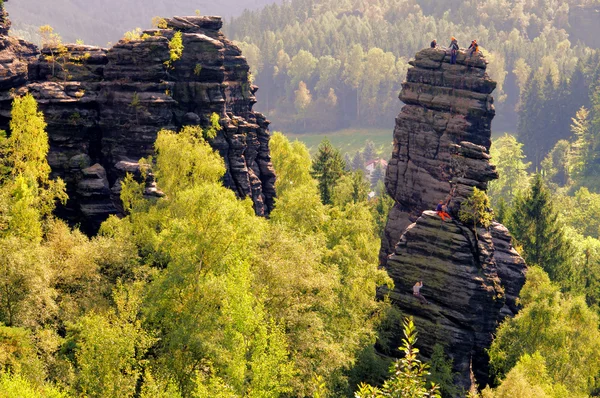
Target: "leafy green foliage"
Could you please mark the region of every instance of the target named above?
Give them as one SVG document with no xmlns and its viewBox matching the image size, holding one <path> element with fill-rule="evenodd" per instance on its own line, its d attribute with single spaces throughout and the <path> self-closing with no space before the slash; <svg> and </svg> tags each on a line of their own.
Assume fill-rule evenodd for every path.
<svg viewBox="0 0 600 398">
<path fill-rule="evenodd" d="M 20 374 L 36 384 L 42 384 L 44 375 L 43 363 L 37 358 L 32 333 L 26 329 L 13 327 L 8 327 L 0 325 L 0 378 L 4 374 Z M 7 384 L 9 380 L 4 380 Z"/>
<path fill-rule="evenodd" d="M 357 171 L 342 176 L 338 181 L 333 191 L 332 200 L 334 205 L 341 207 L 349 203 L 355 203 L 366 202 L 368 199 L 368 194 L 370 190 L 370 184 L 366 179 L 362 171 Z"/>
<path fill-rule="evenodd" d="M 66 201 L 65 187 L 61 179 L 53 180 L 49 179 L 50 169 L 46 158 L 49 148 L 48 140 L 45 130 L 46 125 L 42 113 L 37 110 L 37 104 L 34 98 L 29 95 L 14 99 L 10 125 L 11 133 L 9 138 L 0 138 L 0 147 L 2 151 L 2 168 L 5 172 L 0 178 L 2 185 L 0 192 L 0 234 L 15 236 L 37 241 L 41 238 L 41 223 L 44 218 L 49 216 L 56 200 Z"/>
<path fill-rule="evenodd" d="M 430 374 L 427 371 L 428 366 L 416 358 L 419 351 L 415 346 L 417 339 L 417 332 L 411 317 L 404 320 L 404 334 L 403 345 L 400 349 L 404 352 L 405 357 L 394 362 L 390 370 L 391 377 L 386 381 L 381 388 L 363 384 L 359 387 L 359 391 L 355 394 L 357 398 L 377 398 L 390 397 L 417 398 L 440 397 L 438 386 L 432 383 L 427 388 L 425 377 Z"/>
<path fill-rule="evenodd" d="M 313 184 L 313 180 L 309 171 L 312 164 L 311 158 L 306 146 L 297 140 L 290 142 L 281 132 L 275 132 L 272 136 L 270 142 L 271 155 L 274 168 L 277 172 L 276 189 L 279 196 L 284 195 L 288 189 L 292 189 L 297 186 L 304 186 Z"/>
<path fill-rule="evenodd" d="M 490 202 L 488 197 L 484 191 L 474 188 L 471 196 L 462 203 L 459 212 L 459 218 L 461 222 L 472 225 L 474 230 L 479 226 L 487 228 L 490 226 L 493 219 L 493 216 L 490 210 Z"/>
<path fill-rule="evenodd" d="M 545 389 L 544 384 L 564 385 L 573 397 L 588 394 L 598 387 L 596 378 L 600 370 L 600 333 L 597 328 L 589 325 L 598 325 L 598 315 L 587 307 L 582 297 L 575 297 L 561 293 L 557 285 L 551 282 L 548 276 L 540 267 L 530 267 L 527 276 L 527 281 L 520 295 L 523 309 L 515 318 L 507 319 L 501 326 L 489 352 L 492 366 L 499 378 L 505 378 L 510 385 L 518 382 L 512 378 L 524 377 L 516 375 L 535 370 L 541 374 L 541 378 L 535 381 L 529 376 L 527 382 L 537 384 L 539 389 Z M 543 361 L 536 361 L 537 365 L 524 355 L 543 357 Z M 524 361 L 520 369 L 515 367 L 515 373 L 509 377 L 509 371 L 520 361 Z M 543 367 L 544 362 L 547 374 L 545 378 Z"/>
<path fill-rule="evenodd" d="M 493 390 L 488 387 L 482 392 L 482 398 L 510 398 L 514 397 L 533 398 L 552 398 L 583 397 L 588 395 L 569 391 L 561 382 L 554 382 L 548 374 L 544 358 L 538 351 L 532 355 L 524 354 L 517 363 L 510 371 L 502 382 L 499 387 Z"/>
<path fill-rule="evenodd" d="M 438 343 L 434 345 L 432 355 L 429 364 L 430 375 L 426 378 L 437 385 L 442 396 L 446 396 L 450 397 L 462 395 L 460 390 L 454 383 L 454 378 L 455 374 L 452 369 L 453 367 L 453 360 L 445 355 L 444 348 L 441 344 Z"/>
<path fill-rule="evenodd" d="M 7 373 L 3 374 L 0 374 L 0 398 L 12 398 L 16 397 L 23 398 L 68 398 L 67 394 L 51 386 L 43 385 L 45 386 L 39 387 L 33 385 L 25 378 L 20 375 L 13 375 Z"/>
<path fill-rule="evenodd" d="M 490 182 L 489 187 L 488 194 L 492 200 L 492 203 L 496 208 L 502 199 L 505 204 L 511 204 L 516 193 L 528 187 L 528 178 L 527 168 L 531 165 L 523 161 L 525 157 L 522 151 L 523 144 L 519 143 L 514 136 L 506 134 L 505 135 L 493 141 L 492 145 L 490 149 L 490 154 L 499 174 L 499 179 Z"/>
<path fill-rule="evenodd" d="M 376 196 L 371 202 L 373 215 L 378 233 L 378 234 L 382 238 L 388 219 L 389 210 L 390 211 L 394 204 L 394 199 L 387 194 L 383 181 L 380 180 L 377 184 L 375 192 Z"/>
<path fill-rule="evenodd" d="M 77 377 L 77 390 L 83 394 L 92 397 L 134 397 L 136 386 L 141 375 L 142 357 L 153 342 L 147 332 L 142 329 L 141 322 L 137 319 L 140 303 L 139 293 L 132 289 L 127 290 L 121 287 L 121 291 L 115 291 L 115 297 L 117 313 L 110 311 L 103 315 L 92 313 L 87 314 L 78 320 L 77 324 L 71 327 L 67 337 L 75 347 L 75 369 Z"/>
<path fill-rule="evenodd" d="M 180 59 L 181 59 L 184 50 L 183 39 L 182 33 L 180 31 L 176 31 L 173 36 L 169 42 L 170 59 L 164 63 L 167 67 L 172 68 L 174 63 Z"/>
</svg>

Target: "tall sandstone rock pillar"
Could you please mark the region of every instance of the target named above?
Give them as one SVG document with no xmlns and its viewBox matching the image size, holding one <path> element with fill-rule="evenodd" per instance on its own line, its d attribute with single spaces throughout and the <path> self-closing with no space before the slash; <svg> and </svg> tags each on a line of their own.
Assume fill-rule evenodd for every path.
<svg viewBox="0 0 600 398">
<path fill-rule="evenodd" d="M 396 201 L 387 223 L 380 256 L 381 262 L 395 282 L 395 289 L 389 293 L 392 301 L 406 316 L 413 316 L 419 331 L 419 347 L 426 358 L 430 356 L 434 345 L 440 343 L 453 361 L 459 384 L 468 389 L 471 384 L 471 368 L 478 384 L 485 385 L 488 381 L 488 359 L 485 351 L 491 343 L 494 331 L 506 316 L 514 316 L 518 310 L 516 299 L 524 282 L 526 264 L 512 246 L 510 235 L 504 226 L 495 222 L 488 230 L 479 227 L 476 231 L 458 222 L 456 214 L 462 202 L 471 195 L 474 187 L 485 190 L 489 181 L 497 178 L 495 167 L 490 164 L 491 122 L 495 113 L 491 94 L 497 85 L 486 73 L 487 62 L 480 53 L 470 57 L 461 50 L 456 64 L 452 65 L 448 54 L 442 49 L 426 49 L 417 53 L 408 72 L 400 97 L 405 104 L 396 120 L 393 154 L 386 175 L 386 189 Z M 433 211 L 439 201 L 449 199 L 454 219 L 444 221 Z M 412 293 L 412 287 L 419 280 L 425 282 L 421 292 L 431 304 L 422 304 Z"/>
<path fill-rule="evenodd" d="M 249 65 L 239 49 L 221 33 L 222 21 L 220 17 L 203 16 L 175 17 L 162 20 L 161 28 L 144 31 L 141 36 L 121 40 L 110 49 L 76 44 L 66 44 L 66 54 L 56 58 L 47 47 L 40 50 L 34 45 L 7 35 L 10 24 L 7 13 L 0 8 L 0 128 L 6 129 L 10 121 L 12 96 L 32 93 L 45 115 L 50 144 L 48 159 L 54 175 L 64 178 L 70 202 L 59 210 L 59 215 L 75 223 L 80 223 L 87 232 L 94 233 L 109 214 L 123 214 L 120 199 L 121 182 L 127 172 L 141 176 L 138 160 L 152 154 L 158 131 L 163 128 L 175 130 L 187 125 L 208 126 L 212 112 L 218 114 L 223 128 L 209 144 L 223 156 L 227 170 L 223 182 L 241 198 L 251 197 L 257 215 L 268 215 L 274 205 L 275 191 L 275 175 L 269 152 L 269 120 L 253 109 L 257 87 L 252 85 L 249 76 Z M 177 31 L 181 33 L 183 45 L 182 57 L 171 62 L 170 44 Z M 160 195 L 160 190 L 149 180 L 146 195 Z"/>
</svg>

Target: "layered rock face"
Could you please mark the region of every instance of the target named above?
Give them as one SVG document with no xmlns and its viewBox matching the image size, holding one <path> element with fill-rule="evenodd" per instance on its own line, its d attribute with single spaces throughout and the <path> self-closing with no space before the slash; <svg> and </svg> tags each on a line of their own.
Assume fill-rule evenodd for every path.
<svg viewBox="0 0 600 398">
<path fill-rule="evenodd" d="M 163 128 L 176 130 L 186 125 L 209 126 L 211 113 L 219 114 L 222 129 L 210 144 L 224 157 L 227 169 L 223 184 L 234 190 L 239 197 L 252 197 L 257 215 L 267 215 L 273 206 L 275 174 L 270 160 L 268 122 L 262 114 L 253 111 L 256 89 L 249 80 L 249 67 L 240 50 L 222 35 L 220 17 L 193 17 L 166 18 L 160 25 L 164 28 L 145 31 L 139 39 L 122 40 L 110 49 L 79 45 L 66 45 L 66 54 L 56 55 L 56 51 L 45 48 L 40 53 L 34 46 L 5 35 L 9 24 L 3 23 L 5 31 L 0 30 L 0 61 L 7 72 L 0 76 L 0 127 L 6 128 L 10 119 L 11 89 L 19 95 L 29 92 L 37 99 L 46 118 L 50 143 L 49 161 L 54 174 L 66 180 L 70 201 L 60 214 L 93 232 L 108 215 L 120 213 L 120 182 L 127 172 L 139 173 L 138 159 L 152 154 L 157 132 Z M 177 31 L 182 32 L 183 52 L 180 59 L 170 63 L 171 53 L 170 43 Z M 149 180 L 147 195 L 159 194 Z"/>
<path fill-rule="evenodd" d="M 485 190 L 489 181 L 497 178 L 497 172 L 490 163 L 491 123 L 495 113 L 491 94 L 497 84 L 486 75 L 486 61 L 479 53 L 471 57 L 461 50 L 455 65 L 451 65 L 449 55 L 442 49 L 427 49 L 419 52 L 411 63 L 400 97 L 405 105 L 396 120 L 393 154 L 386 175 L 386 187 L 396 204 L 390 213 L 381 250 L 381 261 L 395 282 L 395 288 L 390 293 L 391 300 L 406 315 L 413 315 L 419 331 L 421 352 L 428 358 L 436 342 L 442 344 L 453 359 L 460 384 L 466 388 L 471 385 L 471 368 L 478 383 L 483 385 L 489 380 L 486 350 L 491 343 L 493 333 L 504 317 L 515 315 L 518 309 L 515 301 L 524 282 L 525 262 L 511 246 L 511 239 L 505 227 L 495 222 L 489 229 L 467 227 L 458 221 L 457 214 L 461 204 L 473 191 L 474 187 Z M 433 210 L 441 200 L 448 200 L 453 219 L 444 221 Z M 420 279 L 425 284 L 421 291 L 431 304 L 424 304 L 412 295 L 412 287 Z"/>
</svg>

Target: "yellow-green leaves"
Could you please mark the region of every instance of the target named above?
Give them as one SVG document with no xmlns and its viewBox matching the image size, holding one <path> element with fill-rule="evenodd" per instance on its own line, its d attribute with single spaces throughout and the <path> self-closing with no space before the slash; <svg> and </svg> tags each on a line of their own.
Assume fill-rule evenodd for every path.
<svg viewBox="0 0 600 398">
<path fill-rule="evenodd" d="M 0 176 L 0 235 L 5 234 L 24 237 L 31 240 L 41 240 L 42 219 L 50 215 L 54 208 L 56 201 L 66 201 L 65 184 L 60 180 L 49 180 L 50 168 L 46 159 L 49 148 L 48 137 L 45 131 L 46 125 L 42 112 L 38 111 L 35 99 L 29 94 L 23 97 L 16 97 L 13 102 L 12 117 L 10 124 L 11 133 L 9 138 L 2 138 L 1 153 L 4 175 Z"/>
<path fill-rule="evenodd" d="M 204 183 L 217 183 L 225 173 L 225 168 L 223 160 L 204 140 L 202 136 L 202 130 L 194 127 L 186 127 L 179 134 L 168 130 L 160 130 L 155 146 L 158 153 L 155 172 L 159 185 L 168 195 L 176 194 L 180 190 Z"/>
<path fill-rule="evenodd" d="M 497 336 L 489 352 L 492 366 L 501 379 L 506 377 L 507 383 L 516 376 L 510 376 L 509 371 L 516 363 L 529 360 L 524 355 L 536 356 L 536 352 L 543 357 L 549 381 L 553 384 L 564 384 L 571 393 L 576 396 L 588 394 L 598 386 L 594 379 L 600 370 L 600 333 L 595 325 L 598 325 L 598 315 L 588 308 L 583 298 L 561 293 L 559 287 L 550 281 L 547 274 L 539 267 L 529 267 L 527 281 L 521 293 L 522 303 L 524 307 L 516 317 L 505 321 L 497 331 Z M 543 379 L 539 384 L 543 387 Z"/>
<path fill-rule="evenodd" d="M 168 68 L 172 68 L 174 63 L 182 57 L 184 49 L 182 33 L 178 31 L 176 31 L 173 36 L 169 42 L 170 59 L 164 63 Z"/>
</svg>

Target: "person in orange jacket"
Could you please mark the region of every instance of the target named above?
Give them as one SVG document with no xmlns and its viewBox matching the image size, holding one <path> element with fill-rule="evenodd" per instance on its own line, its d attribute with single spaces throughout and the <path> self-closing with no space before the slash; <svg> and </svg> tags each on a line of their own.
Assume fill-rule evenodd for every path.
<svg viewBox="0 0 600 398">
<path fill-rule="evenodd" d="M 469 48 L 470 52 L 470 57 L 474 56 L 472 55 L 478 52 L 478 47 L 477 40 L 473 40 Z"/>
<path fill-rule="evenodd" d="M 440 201 L 438 205 L 437 206 L 436 210 L 437 214 L 442 218 L 443 222 L 444 220 L 445 222 L 446 218 L 451 219 L 451 216 L 447 213 L 447 209 L 446 206 L 443 201 Z"/>
</svg>

